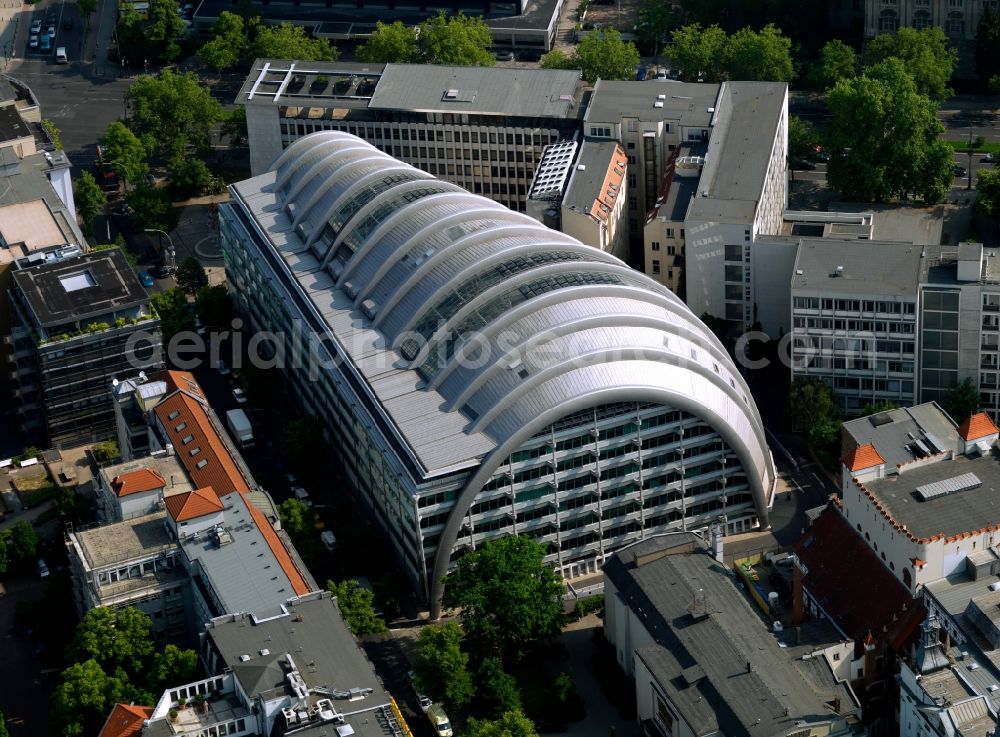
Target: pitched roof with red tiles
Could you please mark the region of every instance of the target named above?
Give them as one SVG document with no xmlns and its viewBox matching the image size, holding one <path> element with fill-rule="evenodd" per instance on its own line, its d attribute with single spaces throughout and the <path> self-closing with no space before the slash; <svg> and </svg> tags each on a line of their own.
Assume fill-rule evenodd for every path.
<svg viewBox="0 0 1000 737">
<path fill-rule="evenodd" d="M 974 441 L 999 432 L 998 428 L 986 412 L 981 412 L 971 416 L 967 419 L 959 426 L 958 431 L 961 437 L 967 441 Z"/>
<path fill-rule="evenodd" d="M 204 393 L 193 374 L 189 372 L 168 369 L 164 373 L 164 377 L 170 391 L 182 390 L 190 393 L 204 400 Z"/>
<path fill-rule="evenodd" d="M 845 456 L 843 460 L 844 465 L 852 472 L 874 467 L 885 463 L 886 462 L 871 443 L 866 443 L 848 452 Z"/>
<path fill-rule="evenodd" d="M 117 476 L 112 480 L 112 486 L 117 496 L 122 497 L 132 494 L 160 489 L 166 487 L 166 482 L 157 471 L 147 468 L 142 468 L 135 471 L 124 473 Z"/>
<path fill-rule="evenodd" d="M 152 716 L 154 709 L 150 707 L 116 704 L 100 732 L 98 737 L 136 737 L 141 734 L 144 721 Z"/>
<path fill-rule="evenodd" d="M 164 500 L 168 512 L 175 521 L 181 522 L 222 511 L 224 508 L 222 503 L 211 487 L 207 487 L 169 496 Z"/>
<path fill-rule="evenodd" d="M 168 442 L 173 444 L 176 455 L 197 487 L 212 487 L 218 495 L 222 496 L 233 491 L 248 492 L 250 487 L 209 417 L 207 408 L 196 398 L 183 391 L 178 391 L 159 404 L 154 411 L 166 433 Z"/>
<path fill-rule="evenodd" d="M 247 501 L 247 505 L 253 518 L 282 569 L 290 581 L 297 595 L 303 595 L 310 592 L 310 588 L 296 566 L 287 550 L 271 524 L 263 512 Z"/>
<path fill-rule="evenodd" d="M 795 546 L 795 553 L 808 571 L 803 580 L 803 585 L 844 632 L 857 643 L 862 641 L 872 632 L 877 640 L 887 641 L 896 652 L 901 652 L 917 634 L 924 615 L 922 600 L 913 597 L 836 508 L 830 506 L 824 510 Z"/>
</svg>

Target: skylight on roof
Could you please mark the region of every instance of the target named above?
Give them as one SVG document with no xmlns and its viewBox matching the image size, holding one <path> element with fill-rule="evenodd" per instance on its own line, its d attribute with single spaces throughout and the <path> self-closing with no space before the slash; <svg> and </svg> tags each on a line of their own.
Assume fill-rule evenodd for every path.
<svg viewBox="0 0 1000 737">
<path fill-rule="evenodd" d="M 973 473 L 967 473 L 956 477 L 923 485 L 915 489 L 915 494 L 920 500 L 925 501 L 958 492 L 971 490 L 981 486 L 983 482 Z"/>
<path fill-rule="evenodd" d="M 173 420 L 178 417 L 181 413 L 177 410 L 173 410 L 168 416 L 168 420 Z"/>
<path fill-rule="evenodd" d="M 59 277 L 59 282 L 67 293 L 81 290 L 83 289 L 97 286 L 97 282 L 89 270 Z"/>
<path fill-rule="evenodd" d="M 196 466 L 199 470 L 203 468 L 208 464 L 208 460 L 207 459 L 203 459 L 197 463 Z"/>
</svg>

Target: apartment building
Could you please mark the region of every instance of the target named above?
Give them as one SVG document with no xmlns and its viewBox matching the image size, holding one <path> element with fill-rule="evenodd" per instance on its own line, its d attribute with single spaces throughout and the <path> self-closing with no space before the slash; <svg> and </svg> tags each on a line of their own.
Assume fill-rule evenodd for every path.
<svg viewBox="0 0 1000 737">
<path fill-rule="evenodd" d="M 528 192 L 545 146 L 576 136 L 582 100 L 579 71 L 398 64 L 375 65 L 257 60 L 237 98 L 246 108 L 252 175 L 266 173 L 281 152 L 299 138 L 317 131 L 342 131 L 358 136 L 386 153 L 429 174 L 520 211 L 525 211 Z"/>
<path fill-rule="evenodd" d="M 175 454 L 163 452 L 149 456 L 102 467 L 94 477 L 94 491 L 99 519 L 105 523 L 122 521 L 164 510 L 163 501 L 167 495 L 191 491 L 195 488 Z"/>
<path fill-rule="evenodd" d="M 833 390 L 846 416 L 858 415 L 865 405 L 883 400 L 909 406 L 917 399 L 918 289 L 922 264 L 922 248 L 911 244 L 862 240 L 832 242 L 816 238 L 800 238 L 791 281 L 792 318 L 791 369 L 793 378 L 819 378 Z"/>
<path fill-rule="evenodd" d="M 627 158 L 621 146 L 613 142 L 588 142 L 584 143 L 570 174 L 561 203 L 561 231 L 586 244 L 611 254 L 627 262 L 629 258 L 629 245 L 624 214 L 628 193 L 626 174 Z"/>
<path fill-rule="evenodd" d="M 986 9 L 998 13 L 998 0 L 865 0 L 864 17 L 865 38 L 871 38 L 881 33 L 893 33 L 901 27 L 910 27 L 920 30 L 933 26 L 939 26 L 953 44 L 966 41 L 974 41 L 981 16 Z"/>
<path fill-rule="evenodd" d="M 159 321 L 151 308 L 148 294 L 118 248 L 84 254 L 75 246 L 42 256 L 19 260 L 8 295 L 14 320 L 9 339 L 13 354 L 10 375 L 14 382 L 15 405 L 22 432 L 35 440 L 45 439 L 58 448 L 114 437 L 116 426 L 108 389 L 113 378 L 162 368 L 163 362 Z"/>
<path fill-rule="evenodd" d="M 637 542 L 613 555 L 604 567 L 605 633 L 624 672 L 634 677 L 638 721 L 647 735 L 836 735 L 862 734 L 858 701 L 847 682 L 852 647 L 830 623 L 815 622 L 792 629 L 771 631 L 702 539 L 691 533 L 672 533 Z"/>
<path fill-rule="evenodd" d="M 704 144 L 682 143 L 676 147 L 669 158 L 666 172 L 661 180 L 659 193 L 653 206 L 647 213 L 643 228 L 643 271 L 675 293 L 683 296 L 685 287 L 683 280 L 685 233 L 685 219 L 691 200 L 695 196 L 704 159 L 700 154 L 704 148 Z"/>
<path fill-rule="evenodd" d="M 591 573 L 619 546 L 662 530 L 704 528 L 723 517 L 732 532 L 766 524 L 776 474 L 751 394 L 721 345 L 674 294 L 605 253 L 447 182 L 429 178 L 348 134 L 326 131 L 295 143 L 279 158 L 273 171 L 231 187 L 232 202 L 219 211 L 227 274 L 239 307 L 251 327 L 290 336 L 292 351 L 282 374 L 302 406 L 320 419 L 341 455 L 345 474 L 389 539 L 408 577 L 436 606 L 452 556 L 500 534 L 530 534 L 547 547 L 549 559 L 566 579 Z"/>
</svg>

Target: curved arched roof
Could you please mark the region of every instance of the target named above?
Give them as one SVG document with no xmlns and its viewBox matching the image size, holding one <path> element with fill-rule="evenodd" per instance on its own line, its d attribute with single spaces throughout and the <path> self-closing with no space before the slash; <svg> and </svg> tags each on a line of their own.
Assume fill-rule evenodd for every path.
<svg viewBox="0 0 1000 737">
<path fill-rule="evenodd" d="M 438 180 L 343 132 L 321 132 L 296 140 L 275 161 L 275 189 L 298 234 L 341 289 L 365 314 L 407 367 L 422 373 L 426 388 L 442 394 L 441 412 L 460 412 L 468 419 L 467 432 L 487 434 L 497 444 L 480 465 L 458 506 L 470 501 L 508 453 L 561 414 L 601 401 L 663 401 L 702 417 L 722 435 L 740 458 L 754 494 L 758 517 L 767 524 L 767 497 L 775 474 L 760 418 L 748 387 L 719 341 L 672 292 L 614 257 L 456 185 Z"/>
</svg>

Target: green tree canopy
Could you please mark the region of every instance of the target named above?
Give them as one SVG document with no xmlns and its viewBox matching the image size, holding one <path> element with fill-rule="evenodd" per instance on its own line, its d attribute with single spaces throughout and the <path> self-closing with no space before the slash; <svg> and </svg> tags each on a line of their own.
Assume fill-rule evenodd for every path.
<svg viewBox="0 0 1000 737">
<path fill-rule="evenodd" d="M 897 403 L 887 400 L 875 400 L 877 401 L 867 403 L 862 407 L 861 416 L 865 416 L 898 409 L 899 405 Z"/>
<path fill-rule="evenodd" d="M 18 561 L 27 561 L 35 558 L 37 554 L 40 540 L 31 523 L 25 520 L 19 520 L 11 529 L 10 539 L 11 541 L 11 551 L 14 559 Z"/>
<path fill-rule="evenodd" d="M 869 41 L 867 50 L 869 63 L 874 66 L 891 57 L 901 60 L 905 68 L 914 78 L 918 92 L 939 101 L 951 95 L 952 91 L 948 86 L 958 58 L 957 51 L 950 47 L 942 28 L 935 24 L 918 31 L 909 27 L 901 27 L 894 33 L 882 33 Z"/>
<path fill-rule="evenodd" d="M 90 172 L 84 169 L 74 183 L 74 201 L 78 212 L 83 222 L 84 230 L 87 235 L 91 235 L 96 216 L 103 212 L 107 202 L 106 195 Z"/>
<path fill-rule="evenodd" d="M 967 378 L 962 382 L 957 384 L 949 390 L 941 403 L 942 407 L 952 418 L 955 422 L 960 424 L 976 412 L 979 406 L 979 393 L 972 380 Z"/>
<path fill-rule="evenodd" d="M 820 140 L 813 124 L 794 115 L 790 115 L 788 127 L 788 154 L 791 159 L 801 159 L 807 157 L 814 149 Z"/>
<path fill-rule="evenodd" d="M 386 23 L 378 20 L 376 27 L 368 41 L 358 46 L 356 53 L 358 59 L 363 62 L 370 63 L 394 63 L 415 62 L 419 57 L 419 51 L 415 26 L 404 25 L 401 21 Z"/>
<path fill-rule="evenodd" d="M 662 47 L 675 23 L 673 8 L 670 4 L 661 0 L 641 0 L 638 11 L 638 16 L 636 26 L 636 34 L 639 48 L 646 54 L 654 54 Z"/>
<path fill-rule="evenodd" d="M 9 732 L 6 725 L 6 721 L 2 711 L 0 711 L 0 737 L 9 737 Z"/>
<path fill-rule="evenodd" d="M 119 670 L 109 676 L 95 659 L 89 659 L 72 665 L 63 672 L 61 684 L 55 690 L 52 700 L 52 718 L 58 733 L 64 737 L 88 737 L 99 732 L 114 704 L 120 703 L 154 704 L 153 697 L 149 692 L 132 686 L 123 672 Z"/>
<path fill-rule="evenodd" d="M 241 105 L 237 105 L 233 110 L 228 113 L 226 118 L 223 122 L 221 130 L 221 134 L 229 138 L 231 145 L 236 146 L 245 145 L 248 141 L 248 133 L 245 107 Z"/>
<path fill-rule="evenodd" d="M 303 27 L 285 23 L 275 26 L 259 25 L 256 29 L 255 37 L 249 48 L 249 57 L 254 58 L 267 58 L 292 59 L 310 61 L 336 61 L 338 54 L 336 47 L 325 39 L 309 37 Z"/>
<path fill-rule="evenodd" d="M 196 307 L 197 315 L 204 325 L 217 328 L 228 328 L 235 315 L 235 310 L 227 289 L 223 284 L 214 286 L 207 286 L 199 290 L 196 294 Z"/>
<path fill-rule="evenodd" d="M 977 174 L 975 209 L 984 216 L 991 218 L 1000 218 L 1000 169 L 980 169 Z"/>
<path fill-rule="evenodd" d="M 132 675 L 144 673 L 147 660 L 153 654 L 152 623 L 150 617 L 132 606 L 118 611 L 106 607 L 98 607 L 88 611 L 78 625 L 71 648 L 74 659 L 80 663 L 92 657 L 107 673 L 121 667 Z"/>
<path fill-rule="evenodd" d="M 209 66 L 221 71 L 235 67 L 240 63 L 247 45 L 247 30 L 243 17 L 236 13 L 228 11 L 222 11 L 213 26 L 210 39 L 199 49 L 198 54 L 202 61 Z"/>
<path fill-rule="evenodd" d="M 339 608 L 348 626 L 356 636 L 373 635 L 382 635 L 388 631 L 385 622 L 375 613 L 373 604 L 374 598 L 373 592 L 360 586 L 356 579 L 348 579 L 339 583 L 327 581 L 327 589 L 336 596 Z"/>
<path fill-rule="evenodd" d="M 848 200 L 867 202 L 885 202 L 895 197 L 906 198 L 912 195 L 928 204 L 940 201 L 952 183 L 953 151 L 939 138 L 944 129 L 937 118 L 937 105 L 919 93 L 903 62 L 896 58 L 890 58 L 868 69 L 858 77 L 840 80 L 829 94 L 828 104 L 831 114 L 826 140 L 832 156 L 828 169 L 828 181 Z"/>
<path fill-rule="evenodd" d="M 470 718 L 462 737 L 539 737 L 532 721 L 519 711 L 510 711 L 503 714 L 502 718 L 495 720 L 482 720 L 474 718 Z"/>
<path fill-rule="evenodd" d="M 0 537 L 0 576 L 7 571 L 9 563 L 8 552 L 8 548 L 6 540 Z"/>
<path fill-rule="evenodd" d="M 672 42 L 663 52 L 673 68 L 678 69 L 683 81 L 695 81 L 702 77 L 706 82 L 716 82 L 721 78 L 728 41 L 726 33 L 717 24 L 703 28 L 698 22 L 678 28 L 672 32 Z"/>
<path fill-rule="evenodd" d="M 505 713 L 513 711 L 520 711 L 522 707 L 521 695 L 516 680 L 504 671 L 501 659 L 497 657 L 489 657 L 482 660 L 477 671 L 476 678 L 477 708 L 476 713 L 486 714 L 496 718 L 502 718 Z"/>
<path fill-rule="evenodd" d="M 553 49 L 543 55 L 540 65 L 542 69 L 576 69 L 580 68 L 580 63 L 575 54 L 573 55 L 567 55 L 562 49 Z"/>
<path fill-rule="evenodd" d="M 735 80 L 769 81 L 791 81 L 794 75 L 791 53 L 791 42 L 774 24 L 767 24 L 761 31 L 756 32 L 747 27 L 738 31 L 729 38 L 726 47 L 725 57 L 729 78 Z"/>
<path fill-rule="evenodd" d="M 616 80 L 625 80 L 633 78 L 640 59 L 638 51 L 633 43 L 623 41 L 620 33 L 616 29 L 611 28 L 603 30 L 591 32 L 577 45 L 575 55 L 585 80 L 593 84 L 597 79 Z"/>
<path fill-rule="evenodd" d="M 545 548 L 529 537 L 513 536 L 486 541 L 478 549 L 463 556 L 452 573 L 447 576 L 444 604 L 449 607 L 460 607 L 462 623 L 470 643 L 487 655 L 497 655 L 518 658 L 532 641 L 558 634 L 563 620 L 562 594 L 563 586 L 552 567 L 544 562 Z"/>
<path fill-rule="evenodd" d="M 164 347 L 176 333 L 194 330 L 193 316 L 187 306 L 187 300 L 183 291 L 179 287 L 152 294 L 151 301 L 152 305 L 160 319 Z"/>
<path fill-rule="evenodd" d="M 189 649 L 182 649 L 173 644 L 167 644 L 163 650 L 155 653 L 152 662 L 146 676 L 147 685 L 152 692 L 158 693 L 168 687 L 191 682 L 195 679 L 198 669 L 198 657 L 196 651 Z"/>
<path fill-rule="evenodd" d="M 170 186 L 176 195 L 183 197 L 194 197 L 210 193 L 217 188 L 217 180 L 203 160 L 178 153 L 171 157 L 168 165 Z"/>
<path fill-rule="evenodd" d="M 126 201 L 133 210 L 132 221 L 139 229 L 157 229 L 170 233 L 176 228 L 179 216 L 172 203 L 166 191 L 144 182 L 142 182 L 126 195 Z"/>
<path fill-rule="evenodd" d="M 96 10 L 97 4 L 97 0 L 77 0 L 77 7 L 82 16 L 89 22 L 89 16 Z"/>
<path fill-rule="evenodd" d="M 308 563 L 315 563 L 318 555 L 318 543 L 317 518 L 314 510 L 299 499 L 291 497 L 278 505 L 279 516 L 282 523 L 282 527 L 287 533 L 296 549 Z"/>
<path fill-rule="evenodd" d="M 825 44 L 820 53 L 820 57 L 816 70 L 817 83 L 824 89 L 832 87 L 841 79 L 854 77 L 857 73 L 858 67 L 858 58 L 853 48 L 838 39 L 832 39 Z"/>
<path fill-rule="evenodd" d="M 174 62 L 181 56 L 181 46 L 179 42 L 186 29 L 183 20 L 171 2 L 155 2 L 151 4 L 149 21 L 145 25 L 144 38 L 147 44 L 151 44 L 151 50 L 147 53 L 148 57 L 157 59 L 162 62 Z"/>
<path fill-rule="evenodd" d="M 840 411 L 832 391 L 820 379 L 799 377 L 793 381 L 789 391 L 789 410 L 792 427 L 794 431 L 808 435 L 811 429 L 820 425 L 825 422 L 835 422 L 839 419 Z"/>
<path fill-rule="evenodd" d="M 995 10 L 988 7 L 984 7 L 977 29 L 975 47 L 976 72 L 980 80 L 987 83 L 992 78 L 1000 74 L 1000 17 Z"/>
<path fill-rule="evenodd" d="M 104 154 L 104 162 L 113 169 L 118 176 L 132 183 L 139 183 L 144 175 L 148 172 L 149 168 L 146 160 L 148 153 L 142 141 L 121 121 L 115 121 L 109 125 L 101 141 Z"/>
<path fill-rule="evenodd" d="M 187 257 L 180 264 L 177 269 L 176 278 L 177 285 L 187 294 L 193 295 L 203 288 L 208 286 L 208 277 L 206 271 L 198 260 L 193 257 Z"/>
<path fill-rule="evenodd" d="M 92 446 L 92 453 L 97 463 L 102 465 L 119 458 L 120 454 L 120 449 L 117 440 L 110 439 L 96 444 Z"/>
<path fill-rule="evenodd" d="M 461 707 L 470 702 L 474 693 L 474 685 L 468 669 L 469 656 L 460 648 L 463 635 L 461 627 L 452 621 L 437 625 L 431 625 L 423 628 L 418 635 L 416 646 L 416 654 L 413 665 L 418 687 L 432 699 L 444 701 L 450 705 Z"/>
<path fill-rule="evenodd" d="M 185 149 L 190 144 L 199 150 L 209 149 L 211 131 L 225 116 L 220 102 L 214 98 L 194 73 L 177 73 L 165 68 L 158 77 L 142 76 L 130 88 L 127 94 L 134 107 L 134 114 L 131 122 L 133 130 L 143 142 L 147 152 L 157 151 L 166 156 Z M 272 58 L 306 58 L 299 56 L 273 55 Z"/>
<path fill-rule="evenodd" d="M 447 16 L 442 12 L 436 16 L 421 22 L 418 43 L 421 60 L 426 63 L 462 66 L 494 66 L 495 58 L 489 50 L 492 44 L 492 35 L 484 20 L 477 16 L 466 16 L 461 13 Z"/>
</svg>

